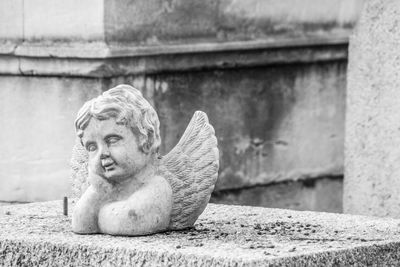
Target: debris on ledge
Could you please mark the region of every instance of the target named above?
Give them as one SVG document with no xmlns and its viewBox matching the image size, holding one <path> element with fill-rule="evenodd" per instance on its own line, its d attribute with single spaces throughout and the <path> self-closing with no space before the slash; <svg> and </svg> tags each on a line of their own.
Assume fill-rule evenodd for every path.
<svg viewBox="0 0 400 267">
<path fill-rule="evenodd" d="M 54 266 L 177 266 L 250 266 L 273 265 L 319 266 L 364 265 L 400 265 L 400 220 L 394 219 L 328 213 L 306 212 L 243 206 L 234 206 L 209 204 L 192 229 L 168 232 L 148 236 L 132 237 L 123 237 L 104 235 L 76 235 L 71 230 L 71 218 L 63 215 L 63 201 L 53 201 L 49 202 L 4 206 L 0 206 L 0 266 L 35 266 L 39 265 Z M 69 215 L 74 201 L 70 201 Z"/>
</svg>

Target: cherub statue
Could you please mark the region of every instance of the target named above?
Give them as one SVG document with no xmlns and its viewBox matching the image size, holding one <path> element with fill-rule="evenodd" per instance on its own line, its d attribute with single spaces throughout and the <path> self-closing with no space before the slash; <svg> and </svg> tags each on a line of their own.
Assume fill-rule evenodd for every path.
<svg viewBox="0 0 400 267">
<path fill-rule="evenodd" d="M 72 217 L 72 230 L 79 234 L 102 233 L 114 235 L 127 235 L 132 236 L 149 234 L 169 230 L 175 230 L 191 227 L 207 205 L 217 177 L 219 165 L 219 155 L 213 127 L 209 123 L 205 113 L 196 111 L 178 144 L 165 156 L 161 157 L 158 152 L 161 141 L 159 130 L 159 119 L 154 109 L 143 97 L 140 91 L 128 85 L 120 85 L 105 92 L 101 95 L 85 103 L 78 113 L 75 125 L 79 141 L 75 146 L 72 158 L 74 172 L 87 173 L 89 186 L 76 204 Z"/>
</svg>

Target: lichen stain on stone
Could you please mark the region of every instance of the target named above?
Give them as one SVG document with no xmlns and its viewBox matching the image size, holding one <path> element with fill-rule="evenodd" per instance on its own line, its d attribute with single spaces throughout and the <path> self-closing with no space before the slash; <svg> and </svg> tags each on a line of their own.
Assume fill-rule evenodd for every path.
<svg viewBox="0 0 400 267">
<path fill-rule="evenodd" d="M 154 87 L 157 92 L 161 92 L 163 94 L 167 92 L 169 88 L 169 86 L 168 82 L 164 81 L 156 80 L 154 84 Z"/>
<path fill-rule="evenodd" d="M 245 153 L 249 148 L 251 143 L 251 140 L 249 136 L 243 136 L 236 141 L 234 145 L 235 149 L 235 152 L 237 155 Z"/>
<path fill-rule="evenodd" d="M 136 220 L 138 216 L 136 212 L 132 209 L 130 211 L 129 209 L 128 216 L 134 220 Z"/>
</svg>

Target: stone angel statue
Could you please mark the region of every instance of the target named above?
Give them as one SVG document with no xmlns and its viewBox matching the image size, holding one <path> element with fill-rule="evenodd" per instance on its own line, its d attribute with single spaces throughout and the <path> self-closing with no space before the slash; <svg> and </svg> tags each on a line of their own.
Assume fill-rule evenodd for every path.
<svg viewBox="0 0 400 267">
<path fill-rule="evenodd" d="M 219 164 L 219 154 L 214 130 L 208 121 L 207 115 L 199 110 L 195 113 L 178 144 L 166 156 L 160 156 L 158 151 L 161 141 L 159 130 L 159 119 L 154 109 L 143 97 L 140 91 L 128 85 L 120 85 L 105 92 L 101 95 L 85 103 L 78 113 L 75 125 L 78 138 L 74 148 L 71 162 L 72 168 L 72 175 L 75 185 L 89 183 L 75 206 L 72 217 L 72 230 L 79 234 L 103 233 L 113 235 L 125 235 L 130 236 L 143 235 L 170 230 L 184 229 L 192 226 L 207 205 L 217 179 Z"/>
</svg>

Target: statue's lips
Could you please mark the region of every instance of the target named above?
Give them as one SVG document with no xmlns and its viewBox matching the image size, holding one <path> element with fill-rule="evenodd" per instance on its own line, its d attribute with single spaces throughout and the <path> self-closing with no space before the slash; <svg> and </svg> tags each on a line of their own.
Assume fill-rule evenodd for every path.
<svg viewBox="0 0 400 267">
<path fill-rule="evenodd" d="M 110 171 L 114 169 L 115 164 L 114 161 L 109 161 L 109 160 L 107 161 L 102 161 L 102 166 L 106 171 Z"/>
</svg>

